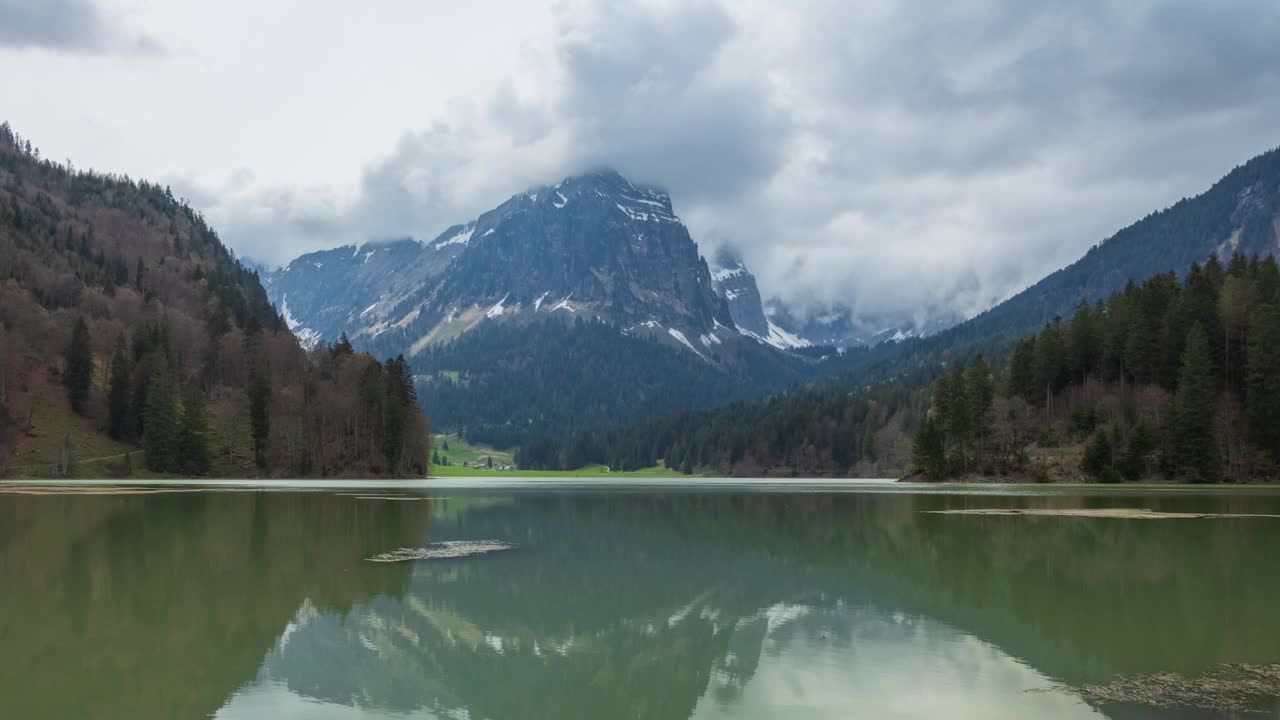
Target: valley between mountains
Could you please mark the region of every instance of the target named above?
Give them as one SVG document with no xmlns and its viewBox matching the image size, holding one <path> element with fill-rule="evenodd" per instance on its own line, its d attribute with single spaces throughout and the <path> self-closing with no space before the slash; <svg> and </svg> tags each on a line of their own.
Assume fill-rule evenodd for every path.
<svg viewBox="0 0 1280 720">
<path fill-rule="evenodd" d="M 678 198 L 605 169 L 533 187 L 430 237 L 361 242 L 303 255 L 275 269 L 233 256 L 199 214 L 160 186 L 50 162 L 5 124 L 1 146 L 0 251 L 1 269 L 0 442 L 5 471 L 22 475 L 130 474 L 409 475 L 458 467 L 438 445 L 451 436 L 476 466 L 498 455 L 498 466 L 565 473 L 586 467 L 743 475 L 1078 480 L 1270 479 L 1277 475 L 1280 367 L 1275 254 L 1280 247 L 1280 152 L 1270 151 L 1237 168 L 1203 192 L 1122 229 L 1071 264 L 974 318 L 931 307 L 905 315 L 861 313 L 851 306 L 793 307 L 761 289 L 749 267 L 726 246 L 705 252 L 680 218 Z M 1208 449 L 1193 474 L 1175 459 L 1187 441 Z"/>
</svg>

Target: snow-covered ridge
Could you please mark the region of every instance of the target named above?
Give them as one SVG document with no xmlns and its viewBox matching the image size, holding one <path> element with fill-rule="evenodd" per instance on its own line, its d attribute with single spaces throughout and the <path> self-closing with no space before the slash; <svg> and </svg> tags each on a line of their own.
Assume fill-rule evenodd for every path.
<svg viewBox="0 0 1280 720">
<path fill-rule="evenodd" d="M 644 210 L 626 206 L 615 202 L 615 206 L 631 219 L 637 221 L 646 222 L 650 221 L 659 222 L 680 223 L 679 218 L 665 211 L 666 210 L 649 212 Z"/>
<path fill-rule="evenodd" d="M 723 282 L 732 277 L 749 275 L 748 271 L 741 265 L 737 265 L 732 267 L 719 268 L 711 272 L 712 278 L 717 282 Z"/>
<path fill-rule="evenodd" d="M 782 329 L 770 319 L 768 323 L 769 333 L 765 338 L 739 326 L 740 333 L 781 350 L 810 347 L 812 344 L 808 341 Z"/>
<path fill-rule="evenodd" d="M 462 228 L 448 237 L 442 237 L 429 244 L 433 249 L 439 249 L 449 245 L 458 244 L 464 246 L 468 244 L 475 230 L 475 223 L 468 223 L 460 227 Z"/>
</svg>

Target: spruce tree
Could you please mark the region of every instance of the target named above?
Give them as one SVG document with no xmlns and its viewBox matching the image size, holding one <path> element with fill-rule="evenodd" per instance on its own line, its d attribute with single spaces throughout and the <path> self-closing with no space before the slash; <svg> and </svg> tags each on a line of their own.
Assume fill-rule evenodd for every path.
<svg viewBox="0 0 1280 720">
<path fill-rule="evenodd" d="M 340 338 L 332 347 L 332 354 L 334 358 L 341 356 L 353 354 L 353 348 L 345 331 L 341 333 Z"/>
<path fill-rule="evenodd" d="M 270 418 L 269 413 L 271 389 L 269 370 L 266 366 L 265 359 L 259 359 L 253 370 L 248 389 L 250 405 L 250 422 L 255 461 L 260 468 L 265 468 L 267 464 L 267 453 L 270 430 Z"/>
<path fill-rule="evenodd" d="M 130 435 L 130 400 L 132 392 L 129 359 L 124 340 L 123 335 L 117 339 L 111 363 L 108 402 L 108 433 L 113 439 L 122 440 Z"/>
<path fill-rule="evenodd" d="M 1082 299 L 1073 315 L 1068 333 L 1069 347 L 1069 361 L 1072 380 L 1080 382 L 1093 373 L 1100 354 L 1101 343 L 1093 310 L 1087 301 Z"/>
<path fill-rule="evenodd" d="M 1253 315 L 1250 323 L 1246 348 L 1245 413 L 1253 442 L 1268 455 L 1271 461 L 1280 463 L 1280 304 L 1273 302 L 1261 306 Z"/>
<path fill-rule="evenodd" d="M 1176 472 L 1187 479 L 1196 482 L 1213 482 L 1219 478 L 1220 470 L 1213 434 L 1215 397 L 1212 356 L 1207 335 L 1201 323 L 1195 322 L 1189 331 L 1185 341 L 1174 404 L 1174 427 L 1173 440 L 1176 457 Z"/>
<path fill-rule="evenodd" d="M 978 354 L 971 363 L 965 375 L 965 411 L 967 415 L 966 427 L 972 438 L 975 457 L 984 456 L 990 433 L 989 412 L 994 401 L 995 391 L 991 368 L 982 354 Z"/>
<path fill-rule="evenodd" d="M 208 473 L 210 463 L 207 438 L 207 419 L 204 394 L 195 383 L 191 383 L 184 394 L 182 416 L 178 436 L 180 468 L 185 475 L 204 475 Z"/>
<path fill-rule="evenodd" d="M 1052 399 L 1054 394 L 1061 386 L 1064 362 L 1061 336 L 1056 322 L 1045 326 L 1035 341 L 1035 354 L 1033 360 L 1034 389 L 1032 395 L 1026 399 L 1032 402 L 1052 408 Z"/>
<path fill-rule="evenodd" d="M 1018 396 L 1026 400 L 1035 400 L 1035 385 L 1034 362 L 1035 353 L 1034 338 L 1021 340 L 1012 354 L 1009 365 L 1006 394 L 1010 396 Z"/>
<path fill-rule="evenodd" d="M 946 475 L 947 465 L 944 451 L 942 434 L 938 427 L 938 422 L 932 417 L 926 417 L 919 424 L 913 445 L 912 454 L 912 462 L 916 470 L 922 472 L 931 479 L 940 479 Z"/>
<path fill-rule="evenodd" d="M 1098 480 L 1103 478 L 1105 470 L 1112 465 L 1112 444 L 1105 429 L 1100 427 L 1093 435 L 1085 449 L 1081 464 L 1082 470 L 1093 479 Z"/>
<path fill-rule="evenodd" d="M 1155 441 L 1145 422 L 1138 421 L 1130 433 L 1128 444 L 1123 457 L 1120 461 L 1119 468 L 1124 478 L 1130 482 L 1140 480 L 1146 473 L 1148 462 L 1148 457 L 1155 448 Z"/>
<path fill-rule="evenodd" d="M 404 437 L 410 411 L 416 395 L 412 382 L 412 376 L 405 358 L 401 355 L 396 358 L 387 360 L 384 367 L 386 376 L 384 384 L 386 395 L 383 405 L 384 415 L 384 445 L 383 450 L 389 464 L 389 470 L 394 472 L 399 468 L 404 446 Z"/>
<path fill-rule="evenodd" d="M 169 372 L 167 361 L 163 354 L 157 353 L 152 358 L 151 373 L 146 394 L 146 403 L 144 415 L 144 446 L 147 468 L 152 471 L 165 473 L 178 471 L 178 457 L 177 416 L 175 404 L 173 381 Z"/>
<path fill-rule="evenodd" d="M 78 414 L 84 414 L 91 389 L 94 365 L 91 342 L 87 326 L 83 317 L 79 317 L 74 327 L 72 337 L 66 353 L 66 361 L 63 379 L 72 408 Z"/>
</svg>

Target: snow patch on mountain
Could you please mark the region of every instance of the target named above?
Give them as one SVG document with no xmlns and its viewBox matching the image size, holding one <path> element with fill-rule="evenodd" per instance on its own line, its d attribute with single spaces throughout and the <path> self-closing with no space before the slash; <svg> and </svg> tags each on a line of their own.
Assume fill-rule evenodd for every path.
<svg viewBox="0 0 1280 720">
<path fill-rule="evenodd" d="M 747 274 L 745 267 L 739 265 L 735 267 L 720 268 L 712 271 L 712 279 L 718 282 L 723 282 L 729 278 Z"/>
<path fill-rule="evenodd" d="M 668 333 L 674 338 L 686 346 L 691 351 L 706 361 L 706 357 L 694 347 L 682 332 L 674 328 L 669 328 Z"/>
<path fill-rule="evenodd" d="M 321 334 L 308 328 L 301 328 L 293 332 L 302 347 L 307 350 L 315 348 L 322 340 Z"/>
<path fill-rule="evenodd" d="M 486 312 L 486 318 L 495 318 L 504 314 L 504 304 L 509 296 L 509 292 L 497 303 Z"/>
<path fill-rule="evenodd" d="M 456 244 L 466 246 L 470 241 L 475 229 L 474 222 L 461 226 L 461 230 L 446 238 L 439 239 L 431 244 L 432 248 L 439 249 L 449 245 Z"/>
<path fill-rule="evenodd" d="M 279 310 L 281 316 L 285 321 L 287 326 L 291 331 L 298 327 L 301 323 L 292 315 L 288 306 L 287 295 L 286 295 L 281 298 L 281 302 Z"/>
<path fill-rule="evenodd" d="M 812 343 L 800 337 L 781 328 L 771 320 L 768 323 L 769 334 L 763 337 L 744 328 L 739 326 L 739 333 L 781 350 L 810 347 Z"/>
</svg>

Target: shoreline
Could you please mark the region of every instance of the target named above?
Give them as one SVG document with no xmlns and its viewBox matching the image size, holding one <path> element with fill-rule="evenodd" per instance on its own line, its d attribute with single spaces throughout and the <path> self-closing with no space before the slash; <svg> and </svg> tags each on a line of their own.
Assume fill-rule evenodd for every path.
<svg viewBox="0 0 1280 720">
<path fill-rule="evenodd" d="M 727 491 L 789 493 L 817 492 L 951 494 L 1003 494 L 1032 495 L 1156 493 L 1219 494 L 1280 493 L 1280 484 L 1160 484 L 917 482 L 886 479 L 673 478 L 586 476 L 534 477 L 500 476 L 481 478 L 473 477 L 438 477 L 408 480 L 368 479 L 150 479 L 0 480 L 0 494 L 23 494 L 42 495 L 73 494 L 78 489 L 165 489 L 172 491 L 271 491 L 396 490 L 408 493 L 444 490 L 478 491 L 537 490 L 578 491 L 710 492 Z"/>
</svg>

